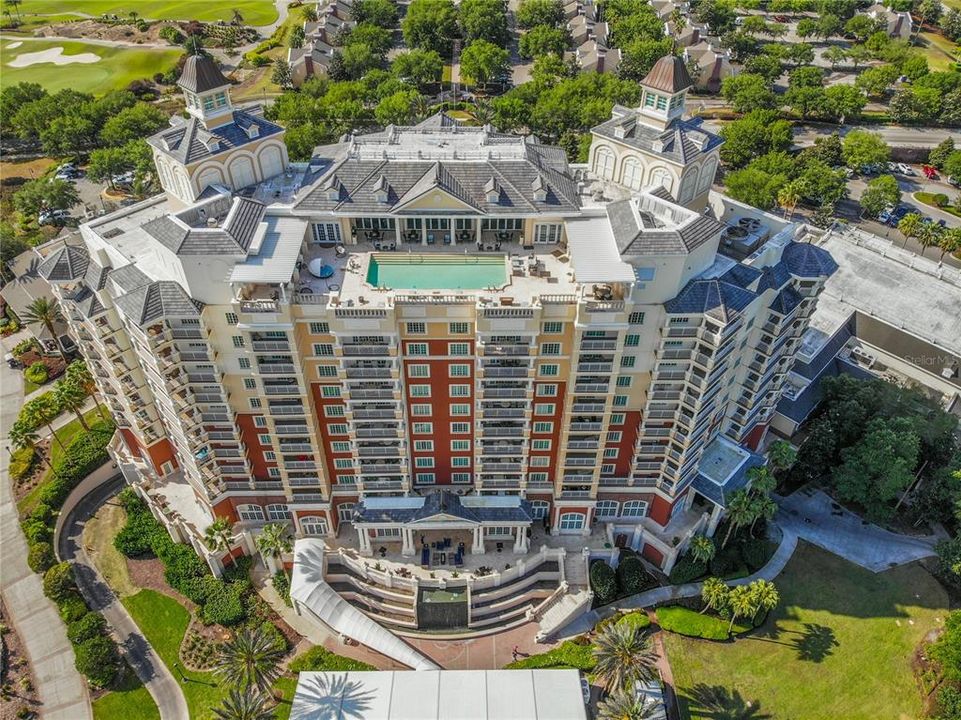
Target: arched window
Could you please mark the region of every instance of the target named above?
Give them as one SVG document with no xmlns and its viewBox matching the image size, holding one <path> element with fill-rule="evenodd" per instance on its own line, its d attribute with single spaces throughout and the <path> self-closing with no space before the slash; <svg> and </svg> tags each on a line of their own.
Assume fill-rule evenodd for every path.
<svg viewBox="0 0 961 720">
<path fill-rule="evenodd" d="M 256 181 L 253 165 L 249 157 L 242 156 L 234 159 L 230 162 L 229 169 L 233 189 L 238 190 L 253 185 Z"/>
<path fill-rule="evenodd" d="M 595 151 L 595 174 L 604 179 L 613 179 L 614 174 L 615 156 L 612 150 L 606 147 L 602 146 Z"/>
<path fill-rule="evenodd" d="M 307 536 L 322 536 L 328 534 L 328 527 L 327 518 L 320 516 L 307 516 L 300 518 L 300 525 L 303 534 Z"/>
<path fill-rule="evenodd" d="M 661 167 L 653 169 L 648 184 L 654 186 L 660 185 L 667 189 L 669 192 L 673 192 L 673 178 L 670 172 L 666 168 Z"/>
<path fill-rule="evenodd" d="M 549 502 L 541 500 L 531 501 L 532 517 L 538 520 L 542 519 L 547 516 L 550 506 Z"/>
<path fill-rule="evenodd" d="M 599 519 L 613 518 L 617 516 L 619 505 L 618 501 L 608 500 L 601 500 L 597 502 L 595 510 L 595 517 Z"/>
<path fill-rule="evenodd" d="M 697 192 L 701 193 L 709 189 L 713 182 L 717 167 L 717 159 L 713 157 L 706 162 L 701 171 Z"/>
<path fill-rule="evenodd" d="M 585 524 L 585 514 L 578 512 L 561 513 L 559 527 L 561 531 L 571 531 L 583 529 Z"/>
<path fill-rule="evenodd" d="M 291 520 L 291 514 L 287 505 L 285 504 L 267 504 L 267 516 L 270 521 L 281 521 Z"/>
<path fill-rule="evenodd" d="M 252 504 L 245 504 L 239 505 L 236 508 L 241 521 L 263 522 L 265 518 L 263 509 L 260 505 Z"/>
<path fill-rule="evenodd" d="M 646 501 L 632 500 L 624 503 L 622 510 L 621 516 L 627 518 L 635 518 L 644 517 L 647 512 L 648 503 Z"/>
<path fill-rule="evenodd" d="M 216 184 L 224 185 L 223 175 L 219 169 L 215 167 L 209 167 L 200 172 L 197 178 L 197 186 L 202 193 L 207 187 Z"/>
<path fill-rule="evenodd" d="M 622 168 L 621 184 L 633 190 L 639 190 L 642 182 L 643 169 L 639 160 L 633 157 L 629 157 L 624 160 Z"/>
<path fill-rule="evenodd" d="M 678 200 L 679 202 L 684 203 L 690 201 L 694 194 L 698 179 L 698 173 L 697 168 L 693 168 L 686 172 L 682 177 Z"/>
<path fill-rule="evenodd" d="M 271 145 L 264 148 L 260 151 L 258 156 L 261 168 L 262 175 L 264 179 L 270 178 L 283 173 L 283 161 L 280 149 L 276 145 Z"/>
<path fill-rule="evenodd" d="M 355 506 L 355 503 L 348 502 L 338 505 L 338 517 L 340 522 L 351 522 Z"/>
</svg>

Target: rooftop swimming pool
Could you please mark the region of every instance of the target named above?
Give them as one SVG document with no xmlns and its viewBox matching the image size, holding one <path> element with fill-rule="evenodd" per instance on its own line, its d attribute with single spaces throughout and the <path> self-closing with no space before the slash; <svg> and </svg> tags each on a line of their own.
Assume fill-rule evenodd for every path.
<svg viewBox="0 0 961 720">
<path fill-rule="evenodd" d="M 500 288 L 508 283 L 508 273 L 504 256 L 393 254 L 372 254 L 368 265 L 367 282 L 376 287 L 405 290 L 479 290 L 491 287 Z"/>
</svg>

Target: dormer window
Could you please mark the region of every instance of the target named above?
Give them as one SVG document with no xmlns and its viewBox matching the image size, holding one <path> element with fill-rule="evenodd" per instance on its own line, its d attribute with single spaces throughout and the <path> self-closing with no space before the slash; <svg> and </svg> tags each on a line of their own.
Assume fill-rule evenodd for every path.
<svg viewBox="0 0 961 720">
<path fill-rule="evenodd" d="M 245 132 L 249 139 L 253 139 L 259 137 L 259 127 L 256 123 L 252 123 L 245 128 Z"/>
<path fill-rule="evenodd" d="M 501 189 L 498 183 L 494 177 L 490 177 L 484 188 L 486 198 L 488 202 L 495 203 L 499 201 Z"/>
<path fill-rule="evenodd" d="M 380 203 L 387 203 L 389 198 L 390 190 L 389 184 L 385 176 L 381 176 L 379 179 L 375 189 L 375 199 Z"/>
<path fill-rule="evenodd" d="M 324 189 L 326 193 L 328 200 L 337 201 L 340 199 L 341 191 L 341 183 L 336 177 L 332 177 L 325 185 Z"/>
<path fill-rule="evenodd" d="M 542 177 L 539 174 L 532 183 L 532 188 L 535 201 L 540 202 L 546 201 L 547 197 L 547 186 Z"/>
</svg>

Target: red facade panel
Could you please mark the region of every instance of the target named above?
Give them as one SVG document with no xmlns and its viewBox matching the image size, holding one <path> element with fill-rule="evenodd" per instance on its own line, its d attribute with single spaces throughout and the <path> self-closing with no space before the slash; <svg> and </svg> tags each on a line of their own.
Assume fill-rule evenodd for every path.
<svg viewBox="0 0 961 720">
<path fill-rule="evenodd" d="M 276 467 L 276 462 L 267 462 L 264 453 L 271 448 L 261 444 L 258 435 L 268 433 L 267 428 L 258 428 L 255 424 L 255 414 L 243 414 L 237 413 L 237 425 L 243 443 L 247 451 L 247 456 L 251 464 L 253 477 L 258 480 L 265 480 L 270 478 L 268 467 Z"/>
</svg>

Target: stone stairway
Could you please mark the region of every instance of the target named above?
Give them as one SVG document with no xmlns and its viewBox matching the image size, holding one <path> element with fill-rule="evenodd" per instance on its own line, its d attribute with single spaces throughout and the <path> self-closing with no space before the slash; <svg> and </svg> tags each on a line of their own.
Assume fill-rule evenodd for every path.
<svg viewBox="0 0 961 720">
<path fill-rule="evenodd" d="M 585 558 L 580 552 L 568 552 L 565 557 L 564 562 L 565 580 L 572 589 L 577 589 L 588 586 L 587 565 Z"/>
<path fill-rule="evenodd" d="M 591 604 L 592 594 L 587 587 L 573 588 L 548 609 L 544 613 L 539 622 L 540 629 L 536 637 L 539 642 L 555 634 L 588 610 Z"/>
</svg>

